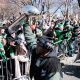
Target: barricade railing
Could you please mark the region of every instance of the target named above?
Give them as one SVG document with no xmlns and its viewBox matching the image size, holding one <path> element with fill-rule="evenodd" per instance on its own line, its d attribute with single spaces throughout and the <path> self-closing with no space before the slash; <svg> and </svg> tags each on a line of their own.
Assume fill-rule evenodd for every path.
<svg viewBox="0 0 80 80">
<path fill-rule="evenodd" d="M 6 62 L 3 62 L 2 58 L 0 61 L 0 80 L 18 80 L 19 78 L 15 78 L 15 65 L 13 61 L 15 60 L 10 58 L 9 58 L 8 57 Z M 22 63 L 20 67 L 21 71 L 21 75 L 22 75 L 20 78 L 23 78 L 24 76 L 24 80 L 29 80 L 29 76 L 24 75 L 24 66 L 23 68 L 24 64 Z M 14 66 L 13 67 L 13 65 L 14 65 Z M 14 68 L 14 69 L 13 70 L 13 68 Z M 22 80 L 23 80 L 23 79 L 22 79 Z"/>
</svg>

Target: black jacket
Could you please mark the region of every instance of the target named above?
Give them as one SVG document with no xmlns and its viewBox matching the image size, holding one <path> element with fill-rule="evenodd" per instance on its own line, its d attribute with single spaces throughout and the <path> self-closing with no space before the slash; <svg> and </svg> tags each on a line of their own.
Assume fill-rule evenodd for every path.
<svg viewBox="0 0 80 80">
<path fill-rule="evenodd" d="M 26 44 L 28 49 L 31 53 L 32 57 L 31 56 L 31 61 L 30 74 L 30 78 L 34 77 L 35 79 L 36 80 L 55 80 L 57 79 L 53 79 L 55 74 L 58 72 L 60 75 L 61 70 L 61 66 L 59 61 L 57 57 L 53 56 L 53 53 L 49 52 L 47 56 L 43 57 L 45 56 L 40 56 L 36 55 L 36 43 L 37 45 L 36 41 L 37 41 L 35 36 L 32 32 L 29 26 L 27 24 L 25 25 L 24 26 L 25 39 L 27 44 Z M 60 78 L 61 76 L 61 74 L 58 80 L 61 80 Z"/>
</svg>

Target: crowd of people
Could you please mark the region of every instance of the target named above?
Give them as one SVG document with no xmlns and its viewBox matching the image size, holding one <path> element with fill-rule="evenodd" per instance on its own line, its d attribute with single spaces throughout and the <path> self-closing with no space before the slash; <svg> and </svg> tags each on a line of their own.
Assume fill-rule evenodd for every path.
<svg viewBox="0 0 80 80">
<path fill-rule="evenodd" d="M 13 61 L 14 60 L 12 63 L 15 68 L 15 72 L 13 69 L 13 74 L 15 74 L 14 76 L 20 80 L 26 80 L 23 78 L 24 79 L 20 79 L 21 75 L 21 71 L 20 66 L 21 66 L 20 62 L 24 63 L 25 68 L 24 69 L 24 75 L 30 76 L 30 79 L 32 80 L 34 77 L 34 80 L 64 80 L 60 61 L 61 58 L 59 57 L 63 56 L 63 55 L 72 57 L 74 54 L 78 54 L 78 55 L 74 61 L 75 61 L 80 57 L 79 53 L 79 49 L 80 41 L 79 43 L 80 35 L 80 22 L 74 19 L 74 18 L 72 19 L 54 18 L 50 21 L 46 21 L 46 19 L 43 19 L 43 16 L 41 20 L 37 20 L 34 16 L 31 23 L 30 22 L 28 16 L 25 21 L 24 19 L 19 22 L 22 24 L 18 25 L 17 26 L 18 30 L 17 28 L 15 31 L 7 29 L 6 27 L 1 27 L 0 30 L 0 56 L 3 61 L 3 63 L 7 62 L 10 57 Z M 10 23 L 7 25 L 8 28 L 10 24 Z M 3 26 L 7 26 L 6 25 L 7 24 L 3 25 Z"/>
</svg>

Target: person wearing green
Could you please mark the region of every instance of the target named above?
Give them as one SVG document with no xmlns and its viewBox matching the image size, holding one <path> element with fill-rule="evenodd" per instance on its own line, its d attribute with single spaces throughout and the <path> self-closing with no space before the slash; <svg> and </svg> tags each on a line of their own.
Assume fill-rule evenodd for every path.
<svg viewBox="0 0 80 80">
<path fill-rule="evenodd" d="M 2 33 L 2 38 L 6 39 L 7 35 L 5 32 L 3 35 Z"/>
<path fill-rule="evenodd" d="M 15 46 L 11 46 L 11 44 L 8 49 L 10 50 L 10 56 L 12 59 L 15 55 Z"/>
<path fill-rule="evenodd" d="M 1 41 L 2 39 L 1 40 L 2 36 L 0 36 L 0 55 L 3 60 L 3 62 L 6 62 L 7 60 L 7 56 L 6 58 L 4 47 Z"/>
<path fill-rule="evenodd" d="M 57 28 L 55 28 L 56 38 L 57 38 L 57 42 L 60 42 L 58 43 L 62 42 L 63 36 L 61 33 L 63 32 L 63 24 L 62 23 L 58 23 L 57 26 Z"/>
<path fill-rule="evenodd" d="M 69 49 L 68 49 L 70 57 L 71 56 L 74 56 L 72 55 L 76 53 L 76 49 L 78 49 L 77 38 L 78 40 L 77 35 L 78 37 L 78 32 L 77 31 L 79 27 L 79 25 L 75 25 L 75 23 L 71 29 L 70 27 L 70 30 L 72 34 L 71 33 L 71 38 L 69 39 L 68 44 Z M 71 26 L 72 26 L 72 25 L 71 24 Z"/>
<path fill-rule="evenodd" d="M 6 39 L 7 35 L 5 31 L 5 28 L 2 28 L 1 30 L 1 34 L 3 39 Z"/>
<path fill-rule="evenodd" d="M 63 42 L 64 38 L 64 34 L 62 34 L 63 32 L 63 28 L 64 30 L 63 24 L 59 22 L 57 25 L 56 29 L 55 27 L 56 39 L 57 37 L 55 44 L 59 45 L 58 46 L 58 51 L 60 54 L 64 53 L 64 46 Z"/>
<path fill-rule="evenodd" d="M 11 37 L 7 37 L 7 44 L 5 48 L 6 49 L 6 53 L 7 57 L 8 57 L 11 58 L 9 57 L 14 58 L 15 54 L 16 45 L 15 44 L 15 39 Z"/>
<path fill-rule="evenodd" d="M 73 22 L 69 23 L 70 21 L 65 25 L 65 28 L 67 28 L 67 32 L 65 36 L 68 38 L 66 39 L 67 45 L 67 52 L 69 53 L 66 53 L 70 56 L 71 56 L 75 53 L 74 48 L 75 45 L 74 45 L 76 37 L 75 38 L 76 34 L 76 31 L 75 31 L 77 27 L 75 25 Z"/>
<path fill-rule="evenodd" d="M 67 49 L 67 53 L 69 57 L 70 56 L 72 55 L 72 48 L 71 50 L 72 44 L 72 39 L 71 41 L 72 36 L 72 32 L 69 28 L 68 26 L 68 31 L 67 29 L 68 32 L 64 35 L 68 38 L 66 38 L 67 47 L 66 45 Z"/>
</svg>

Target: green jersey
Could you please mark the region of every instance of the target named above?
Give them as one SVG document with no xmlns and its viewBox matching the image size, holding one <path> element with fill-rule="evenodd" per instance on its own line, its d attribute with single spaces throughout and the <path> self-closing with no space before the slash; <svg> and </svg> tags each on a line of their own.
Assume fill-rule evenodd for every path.
<svg viewBox="0 0 80 80">
<path fill-rule="evenodd" d="M 7 61 L 7 57 L 5 56 L 4 47 L 1 41 L 0 44 L 0 50 L 1 48 L 0 53 L 1 58 L 2 56 L 3 62 Z"/>
</svg>

